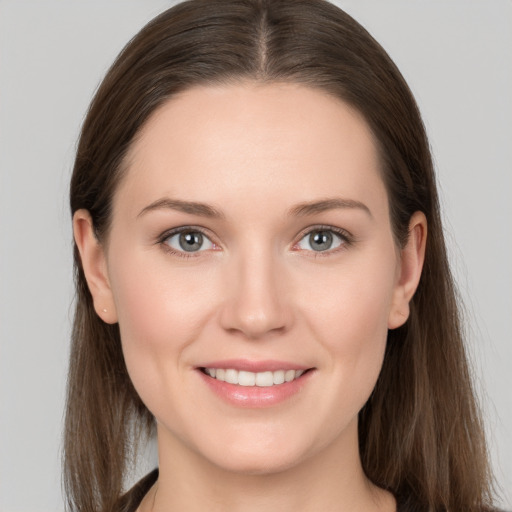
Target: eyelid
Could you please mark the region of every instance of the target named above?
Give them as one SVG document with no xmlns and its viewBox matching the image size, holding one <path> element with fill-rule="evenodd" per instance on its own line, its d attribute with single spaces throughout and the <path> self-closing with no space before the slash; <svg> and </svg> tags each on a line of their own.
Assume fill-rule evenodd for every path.
<svg viewBox="0 0 512 512">
<path fill-rule="evenodd" d="M 209 240 L 212 245 L 216 248 L 220 246 L 211 238 L 213 238 L 209 231 L 201 226 L 189 225 L 183 225 L 165 231 L 157 238 L 156 243 L 162 246 L 165 251 L 171 254 L 184 258 L 197 257 L 211 249 L 202 250 L 189 252 L 177 250 L 165 242 L 173 236 L 178 235 L 184 232 L 195 232 L 199 233 L 204 237 Z"/>
<path fill-rule="evenodd" d="M 322 225 L 317 225 L 309 226 L 301 231 L 297 236 L 295 241 L 292 246 L 292 250 L 299 251 L 303 251 L 313 253 L 315 257 L 322 256 L 327 256 L 345 248 L 353 244 L 355 240 L 353 235 L 345 229 L 330 225 Z M 197 257 L 208 250 L 202 250 L 189 253 L 185 251 L 178 251 L 165 243 L 170 237 L 185 232 L 196 232 L 200 233 L 210 241 L 217 249 L 220 248 L 220 244 L 215 242 L 209 230 L 200 226 L 192 225 L 183 225 L 165 231 L 157 239 L 156 243 L 164 247 L 166 251 L 181 257 Z M 341 246 L 336 248 L 323 251 L 311 251 L 297 248 L 300 241 L 305 237 L 315 231 L 331 231 L 337 236 L 341 238 L 343 242 Z"/>
<path fill-rule="evenodd" d="M 302 230 L 297 236 L 296 241 L 292 246 L 292 250 L 311 252 L 314 253 L 315 257 L 322 256 L 327 256 L 345 248 L 353 244 L 355 240 L 353 235 L 345 229 L 329 225 L 313 225 L 315 226 L 310 226 Z M 343 242 L 341 246 L 336 248 L 323 251 L 311 251 L 298 248 L 298 244 L 307 236 L 316 231 L 330 231 L 340 238 Z"/>
</svg>

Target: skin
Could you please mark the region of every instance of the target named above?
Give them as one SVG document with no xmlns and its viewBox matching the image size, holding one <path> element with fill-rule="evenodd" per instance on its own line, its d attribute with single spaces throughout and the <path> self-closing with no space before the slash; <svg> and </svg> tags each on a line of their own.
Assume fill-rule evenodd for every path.
<svg viewBox="0 0 512 512">
<path fill-rule="evenodd" d="M 411 217 L 409 242 L 403 249 L 395 245 L 389 218 L 388 201 L 371 132 L 360 115 L 338 99 L 297 84 L 245 84 L 191 88 L 168 102 L 150 118 L 133 144 L 126 161 L 126 173 L 114 197 L 112 228 L 103 246 L 94 237 L 89 212 L 80 209 L 74 217 L 75 237 L 98 315 L 107 323 L 119 322 L 126 365 L 139 395 L 157 420 L 160 479 L 142 503 L 139 510 L 209 510 L 252 511 L 274 509 L 282 511 L 394 511 L 394 497 L 368 482 L 362 470 L 357 442 L 357 416 L 375 385 L 382 363 L 388 330 L 402 325 L 408 317 L 408 304 L 418 284 L 423 262 L 426 233 L 426 218 L 419 212 Z M 273 407 L 241 408 L 225 402 L 211 391 L 196 368 L 200 363 L 230 358 L 287 361 L 313 369 L 299 393 Z M 208 239 L 202 249 L 184 258 L 176 238 L 164 240 L 166 231 L 180 226 L 202 227 Z M 222 215 L 216 219 L 165 207 L 145 209 L 162 198 L 207 203 Z M 320 227 L 342 230 L 343 238 L 334 233 L 333 249 L 314 251 L 307 233 Z M 299 215 L 290 212 L 299 205 L 333 198 L 352 201 L 349 205 Z"/>
</svg>

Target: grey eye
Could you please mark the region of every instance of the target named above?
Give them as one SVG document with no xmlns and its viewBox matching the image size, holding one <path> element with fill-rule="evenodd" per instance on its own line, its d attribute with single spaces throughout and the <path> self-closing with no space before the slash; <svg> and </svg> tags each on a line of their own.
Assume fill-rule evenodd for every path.
<svg viewBox="0 0 512 512">
<path fill-rule="evenodd" d="M 326 230 L 318 230 L 312 231 L 304 236 L 300 241 L 298 247 L 304 250 L 310 250 L 318 252 L 326 251 L 341 246 L 344 241 L 340 235 L 330 230 Z"/>
<path fill-rule="evenodd" d="M 207 250 L 213 248 L 213 243 L 208 238 L 198 231 L 182 231 L 171 236 L 166 240 L 166 244 L 176 251 L 187 252 L 197 252 L 203 250 Z"/>
</svg>

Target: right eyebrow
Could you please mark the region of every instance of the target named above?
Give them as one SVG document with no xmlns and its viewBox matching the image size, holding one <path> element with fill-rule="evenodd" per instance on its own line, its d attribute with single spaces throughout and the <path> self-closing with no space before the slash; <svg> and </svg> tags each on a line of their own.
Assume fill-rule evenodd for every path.
<svg viewBox="0 0 512 512">
<path fill-rule="evenodd" d="M 289 215 L 298 216 L 303 216 L 314 215 L 326 211 L 336 209 L 358 209 L 373 218 L 373 216 L 368 206 L 357 200 L 334 197 L 316 201 L 302 203 L 294 207 L 289 211 Z"/>
<path fill-rule="evenodd" d="M 221 219 L 225 218 L 224 214 L 211 205 L 206 203 L 186 201 L 165 197 L 155 201 L 142 209 L 137 216 L 138 218 L 151 211 L 166 209 L 174 210 L 189 214 L 210 218 Z"/>
</svg>

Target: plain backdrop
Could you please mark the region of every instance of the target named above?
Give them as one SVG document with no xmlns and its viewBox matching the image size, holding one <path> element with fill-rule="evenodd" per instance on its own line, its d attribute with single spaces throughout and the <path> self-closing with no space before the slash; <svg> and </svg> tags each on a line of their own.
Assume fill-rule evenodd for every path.
<svg viewBox="0 0 512 512">
<path fill-rule="evenodd" d="M 60 466 L 61 432 L 72 304 L 71 231 L 67 200 L 68 183 L 80 124 L 96 86 L 119 50 L 142 25 L 174 2 L 159 0 L 0 0 L 0 477 L 0 512 L 50 512 L 63 510 Z M 512 199 L 512 2 L 508 0 L 349 0 L 336 2 L 363 24 L 389 52 L 409 82 L 424 115 L 435 158 L 451 257 L 461 294 L 466 303 L 470 347 L 480 394 L 484 403 L 494 465 L 503 491 L 502 506 L 511 508 L 512 468 Z"/>
</svg>

